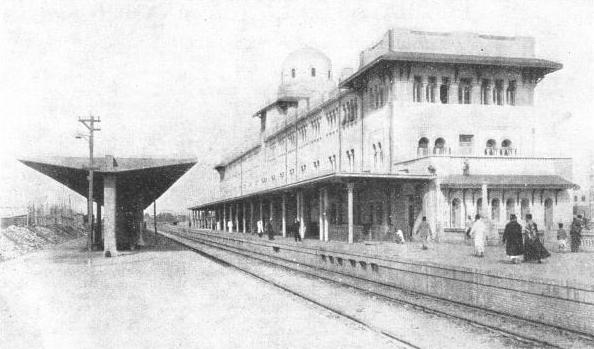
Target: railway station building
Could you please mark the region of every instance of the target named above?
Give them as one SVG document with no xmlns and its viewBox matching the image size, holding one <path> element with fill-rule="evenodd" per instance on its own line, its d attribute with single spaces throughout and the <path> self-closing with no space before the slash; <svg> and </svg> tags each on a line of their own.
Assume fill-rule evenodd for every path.
<svg viewBox="0 0 594 349">
<path fill-rule="evenodd" d="M 259 134 L 252 139 L 244 139 L 244 150 L 229 155 L 215 167 L 220 177 L 220 198 L 190 207 L 194 226 L 228 231 L 228 221 L 232 222 L 232 230 L 246 233 L 255 231 L 257 220 L 272 221 L 275 232 L 286 236 L 288 227 L 297 217 L 304 228 L 303 238 L 350 242 L 391 240 L 394 231 L 400 228 L 408 239 L 424 215 L 438 240 L 462 238 L 467 217 L 479 214 L 488 219 L 492 228 L 488 238 L 496 238 L 513 212 L 522 217 L 531 212 L 540 229 L 550 234 L 558 222 L 569 223 L 572 217 L 572 159 L 561 151 L 567 148 L 554 133 L 560 118 L 535 104 L 535 89 L 545 76 L 562 68 L 561 64 L 535 57 L 535 40 L 530 37 L 506 37 L 463 32 L 425 32 L 392 28 L 369 47 L 360 52 L 358 69 L 345 69 L 337 75 L 328 57 L 318 50 L 308 47 L 293 52 L 283 62 L 277 96 L 254 112 L 244 115 L 260 125 Z"/>
</svg>

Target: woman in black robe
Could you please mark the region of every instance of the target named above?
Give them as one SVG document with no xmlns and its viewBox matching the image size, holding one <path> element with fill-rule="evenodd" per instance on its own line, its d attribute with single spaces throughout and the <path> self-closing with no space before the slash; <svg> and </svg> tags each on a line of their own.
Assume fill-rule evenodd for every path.
<svg viewBox="0 0 594 349">
<path fill-rule="evenodd" d="M 526 225 L 524 228 L 525 237 L 524 246 L 524 261 L 530 261 L 535 260 L 541 263 L 541 260 L 550 256 L 550 254 L 543 245 L 540 241 L 537 235 L 537 225 L 532 220 L 532 215 L 527 213 L 526 218 Z"/>
<path fill-rule="evenodd" d="M 510 221 L 505 227 L 504 233 L 502 239 L 506 246 L 506 254 L 511 260 L 514 264 L 519 262 L 519 257 L 524 254 L 524 246 L 523 242 L 522 229 L 521 225 L 517 222 L 517 218 L 515 214 L 510 214 Z"/>
</svg>

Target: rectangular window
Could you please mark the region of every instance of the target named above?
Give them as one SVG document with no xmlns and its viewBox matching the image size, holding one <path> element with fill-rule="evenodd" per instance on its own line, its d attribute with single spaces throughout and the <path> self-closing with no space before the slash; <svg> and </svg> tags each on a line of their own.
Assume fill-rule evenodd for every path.
<svg viewBox="0 0 594 349">
<path fill-rule="evenodd" d="M 414 76 L 413 91 L 413 102 L 418 102 L 419 104 L 422 100 L 422 80 L 421 76 Z"/>
<path fill-rule="evenodd" d="M 449 93 L 449 78 L 443 76 L 442 81 L 442 85 L 441 83 L 439 94 L 440 92 L 440 101 L 443 105 L 448 103 Z"/>
<path fill-rule="evenodd" d="M 431 103 L 435 103 L 436 83 L 436 77 L 428 77 L 428 83 L 426 89 L 426 98 L 427 102 Z"/>
<path fill-rule="evenodd" d="M 458 94 L 459 104 L 470 104 L 471 102 L 471 93 L 472 89 L 471 84 L 471 80 L 469 79 L 461 79 L 460 82 Z"/>
<path fill-rule="evenodd" d="M 460 135 L 459 136 L 459 144 L 460 154 L 463 155 L 470 155 L 472 154 L 473 144 L 473 140 L 474 136 L 472 135 L 462 134 Z"/>
<path fill-rule="evenodd" d="M 490 81 L 487 79 L 483 79 L 481 85 L 481 104 L 485 105 L 489 104 L 490 90 L 491 86 L 490 85 Z"/>
<path fill-rule="evenodd" d="M 516 81 L 514 80 L 510 80 L 509 83 L 507 90 L 507 104 L 510 105 L 515 105 L 516 95 Z"/>
<path fill-rule="evenodd" d="M 495 86 L 493 90 L 493 104 L 500 105 L 502 105 L 503 99 L 502 93 L 503 85 L 503 81 L 501 80 L 495 80 Z"/>
</svg>

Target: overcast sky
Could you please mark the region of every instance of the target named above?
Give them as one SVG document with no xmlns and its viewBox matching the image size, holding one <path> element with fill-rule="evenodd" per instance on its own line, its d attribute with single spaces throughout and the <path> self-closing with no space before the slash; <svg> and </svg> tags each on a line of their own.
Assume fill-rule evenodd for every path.
<svg viewBox="0 0 594 349">
<path fill-rule="evenodd" d="M 214 172 L 211 167 L 223 153 L 239 143 L 246 129 L 258 126 L 250 115 L 275 94 L 280 78 L 280 65 L 288 53 L 308 44 L 328 54 L 336 73 L 345 67 L 357 67 L 358 52 L 379 39 L 386 30 L 394 26 L 433 31 L 471 31 L 490 34 L 535 36 L 538 56 L 564 63 L 564 69 L 546 77 L 538 86 L 536 103 L 559 112 L 571 112 L 573 116 L 569 133 L 576 156 L 576 181 L 583 184 L 592 131 L 594 72 L 594 1 L 429 1 L 143 1 L 37 1 L 3 0 L 0 4 L 0 206 L 19 206 L 31 201 L 55 202 L 71 196 L 84 206 L 82 197 L 61 188 L 59 184 L 16 162 L 15 158 L 53 155 L 87 156 L 87 144 L 73 136 L 84 128 L 77 121 L 78 116 L 99 115 L 102 121 L 96 142 L 96 156 L 196 157 L 200 163 L 158 201 L 158 208 L 180 211 L 210 194 Z"/>
</svg>

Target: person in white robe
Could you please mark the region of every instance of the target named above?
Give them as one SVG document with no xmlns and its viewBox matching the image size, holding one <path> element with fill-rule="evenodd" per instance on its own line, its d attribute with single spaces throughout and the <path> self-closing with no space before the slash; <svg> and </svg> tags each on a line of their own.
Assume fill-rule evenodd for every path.
<svg viewBox="0 0 594 349">
<path fill-rule="evenodd" d="M 484 257 L 485 245 L 485 240 L 487 232 L 487 226 L 482 218 L 477 214 L 475 217 L 475 221 L 472 226 L 470 234 L 474 241 L 474 252 L 475 256 L 480 257 Z"/>
</svg>

